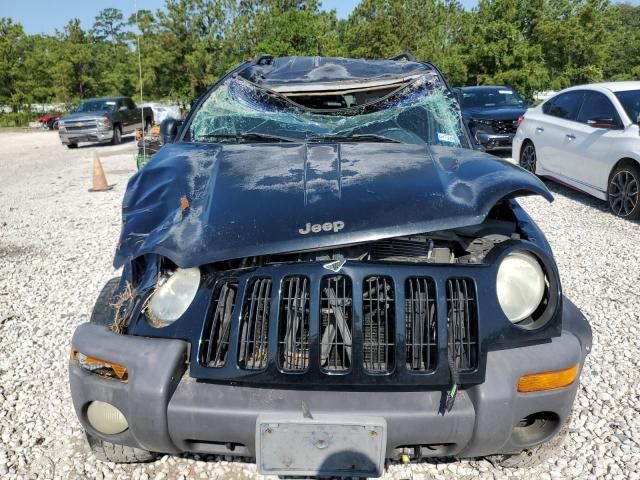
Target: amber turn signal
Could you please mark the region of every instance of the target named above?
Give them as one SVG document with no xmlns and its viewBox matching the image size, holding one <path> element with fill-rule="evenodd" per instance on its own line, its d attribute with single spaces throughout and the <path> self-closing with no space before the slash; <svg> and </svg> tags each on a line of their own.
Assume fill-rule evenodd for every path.
<svg viewBox="0 0 640 480">
<path fill-rule="evenodd" d="M 578 373 L 579 364 L 576 364 L 566 369 L 562 370 L 545 372 L 525 375 L 520 378 L 518 384 L 518 392 L 524 392 L 522 393 L 543 391 L 570 386 L 575 380 Z"/>
<path fill-rule="evenodd" d="M 128 381 L 128 373 L 127 368 L 119 364 L 111 362 L 85 355 L 74 348 L 73 347 L 71 356 L 73 361 L 76 361 L 83 368 L 94 373 L 102 376 L 111 378 L 115 377 L 119 380 L 126 382 Z"/>
</svg>

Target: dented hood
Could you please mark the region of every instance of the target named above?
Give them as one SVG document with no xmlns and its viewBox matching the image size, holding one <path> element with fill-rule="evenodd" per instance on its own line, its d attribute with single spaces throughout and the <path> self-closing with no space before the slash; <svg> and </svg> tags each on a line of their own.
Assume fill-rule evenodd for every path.
<svg viewBox="0 0 640 480">
<path fill-rule="evenodd" d="M 312 249 L 479 224 L 498 201 L 507 196 L 539 194 L 551 201 L 551 195 L 539 178 L 510 163 L 473 150 L 418 145 L 376 143 L 316 144 L 252 144 L 230 145 L 181 143 L 166 146 L 141 170 L 130 179 L 123 203 L 123 227 L 114 263 L 117 268 L 126 261 L 147 253 L 155 253 L 168 257 L 182 268 L 235 258 Z"/>
</svg>

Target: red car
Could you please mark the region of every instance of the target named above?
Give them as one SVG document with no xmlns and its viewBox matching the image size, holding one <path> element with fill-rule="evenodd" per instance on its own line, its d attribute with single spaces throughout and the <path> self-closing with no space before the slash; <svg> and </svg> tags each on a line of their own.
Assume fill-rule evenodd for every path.
<svg viewBox="0 0 640 480">
<path fill-rule="evenodd" d="M 38 118 L 36 120 L 41 123 L 42 127 L 50 130 L 54 129 L 58 130 L 58 121 L 61 115 L 49 114 L 50 115 L 45 115 Z"/>
</svg>

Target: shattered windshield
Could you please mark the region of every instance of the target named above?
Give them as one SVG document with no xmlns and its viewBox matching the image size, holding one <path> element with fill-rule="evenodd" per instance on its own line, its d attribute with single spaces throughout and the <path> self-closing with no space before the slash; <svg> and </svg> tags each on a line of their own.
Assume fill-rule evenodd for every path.
<svg viewBox="0 0 640 480">
<path fill-rule="evenodd" d="M 453 97 L 432 76 L 424 75 L 407 86 L 399 88 L 371 102 L 351 107 L 350 93 L 344 92 L 338 102 L 334 91 L 330 101 L 320 102 L 325 105 L 336 103 L 336 108 L 314 109 L 296 102 L 296 98 L 266 90 L 240 77 L 231 77 L 212 92 L 194 115 L 188 131 L 191 141 L 217 143 L 268 142 L 286 141 L 297 142 L 329 141 L 388 142 L 453 146 L 461 147 L 465 142 L 461 128 L 459 110 Z"/>
</svg>

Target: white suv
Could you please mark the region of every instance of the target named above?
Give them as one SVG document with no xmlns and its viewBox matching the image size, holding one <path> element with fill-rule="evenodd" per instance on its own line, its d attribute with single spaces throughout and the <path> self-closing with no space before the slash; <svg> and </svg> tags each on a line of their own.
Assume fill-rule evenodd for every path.
<svg viewBox="0 0 640 480">
<path fill-rule="evenodd" d="M 538 175 L 548 177 L 578 189 L 608 202 L 612 212 L 618 216 L 630 219 L 640 219 L 640 132 L 638 124 L 640 120 L 640 82 L 612 82 L 578 86 L 564 90 L 535 108 L 528 109 L 521 120 L 512 145 L 513 158 L 518 159 L 520 166 Z"/>
</svg>

